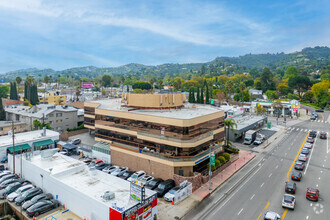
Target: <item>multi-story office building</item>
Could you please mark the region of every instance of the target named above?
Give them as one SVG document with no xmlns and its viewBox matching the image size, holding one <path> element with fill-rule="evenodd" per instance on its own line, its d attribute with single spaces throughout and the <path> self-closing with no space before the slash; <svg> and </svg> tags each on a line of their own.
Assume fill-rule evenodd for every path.
<svg viewBox="0 0 330 220">
<path fill-rule="evenodd" d="M 210 149 L 217 154 L 222 150 L 222 146 L 225 134 L 224 121 L 224 112 L 209 105 L 192 104 L 186 103 L 184 94 L 178 93 L 154 94 L 138 94 L 124 93 L 121 99 L 110 99 L 85 102 L 84 107 L 85 111 L 85 127 L 95 131 L 95 141 L 102 141 L 110 143 L 112 163 L 123 166 L 127 166 L 133 170 L 143 170 L 152 175 L 163 178 L 172 178 L 174 173 L 184 176 L 193 176 L 195 172 L 200 172 L 204 170 L 209 162 L 209 155 Z"/>
<path fill-rule="evenodd" d="M 40 105 L 41 104 L 47 104 L 62 105 L 66 105 L 67 97 L 66 95 L 61 95 L 59 91 L 47 91 L 49 92 L 42 93 L 38 93 L 38 97 Z"/>
</svg>

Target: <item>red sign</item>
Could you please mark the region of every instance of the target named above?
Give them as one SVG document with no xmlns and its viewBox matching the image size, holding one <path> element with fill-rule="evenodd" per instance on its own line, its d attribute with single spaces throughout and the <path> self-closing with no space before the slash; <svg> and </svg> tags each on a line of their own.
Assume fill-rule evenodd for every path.
<svg viewBox="0 0 330 220">
<path fill-rule="evenodd" d="M 85 88 L 94 88 L 94 83 L 92 82 L 82 82 L 82 87 Z"/>
</svg>

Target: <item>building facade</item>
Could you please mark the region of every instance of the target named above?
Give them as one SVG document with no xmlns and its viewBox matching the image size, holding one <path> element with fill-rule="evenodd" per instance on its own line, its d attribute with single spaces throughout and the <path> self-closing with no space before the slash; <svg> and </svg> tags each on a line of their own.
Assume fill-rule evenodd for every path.
<svg viewBox="0 0 330 220">
<path fill-rule="evenodd" d="M 40 105 L 41 104 L 45 104 L 62 105 L 66 105 L 67 97 L 66 95 L 61 95 L 59 91 L 50 91 L 48 92 L 42 93 L 38 93 L 38 97 Z"/>
<path fill-rule="evenodd" d="M 262 108 L 264 109 L 266 115 L 276 116 L 283 117 L 287 117 L 291 116 L 296 118 L 300 111 L 300 102 L 296 100 L 292 100 L 290 101 L 279 101 L 281 102 L 281 106 L 278 108 L 274 106 L 274 102 L 272 101 L 252 101 L 251 104 L 251 109 L 253 113 L 257 113 L 256 109 L 258 105 Z"/>
<path fill-rule="evenodd" d="M 26 123 L 26 130 L 33 130 L 33 121 L 37 120 L 41 122 L 49 123 L 51 128 L 56 131 L 62 132 L 69 128 L 71 129 L 80 125 L 84 121 L 83 113 L 77 109 L 72 107 L 55 105 L 47 104 L 42 104 L 30 107 L 26 106 L 16 105 L 8 106 L 5 108 L 6 114 L 6 119 L 12 121 L 20 121 Z"/>
<path fill-rule="evenodd" d="M 95 131 L 95 140 L 107 142 L 111 144 L 111 159 L 112 163 L 122 166 L 127 166 L 131 169 L 136 170 L 143 170 L 151 175 L 165 179 L 173 178 L 173 174 L 185 176 L 193 176 L 195 172 L 200 172 L 204 170 L 209 162 L 209 155 L 210 149 L 217 154 L 223 150 L 222 145 L 225 131 L 224 124 L 224 111 L 215 108 L 209 105 L 202 105 L 185 103 L 186 99 L 182 93 L 150 94 L 138 94 L 124 93 L 121 99 L 113 99 L 92 101 L 84 103 L 85 113 L 85 127 Z"/>
<path fill-rule="evenodd" d="M 13 126 L 12 121 L 0 121 L 0 136 L 5 135 L 6 135 L 11 131 Z M 27 131 L 26 124 L 25 122 L 15 121 L 14 124 L 14 129 L 15 133 L 19 133 L 22 132 Z"/>
</svg>

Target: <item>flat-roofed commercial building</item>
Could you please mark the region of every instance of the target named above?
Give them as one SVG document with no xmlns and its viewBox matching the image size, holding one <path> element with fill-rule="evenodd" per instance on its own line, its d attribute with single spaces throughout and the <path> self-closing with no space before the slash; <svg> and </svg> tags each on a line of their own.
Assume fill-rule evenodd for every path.
<svg viewBox="0 0 330 220">
<path fill-rule="evenodd" d="M 111 144 L 111 159 L 112 163 L 123 166 L 127 166 L 131 169 L 136 170 L 143 170 L 151 175 L 165 179 L 169 178 L 173 178 L 173 174 L 185 176 L 193 176 L 195 172 L 200 172 L 204 170 L 209 162 L 209 148 L 217 154 L 223 150 L 222 146 L 225 134 L 224 121 L 224 111 L 209 105 L 191 104 L 185 102 L 185 97 L 182 93 L 148 94 L 138 94 L 124 93 L 121 99 L 111 99 L 91 101 L 84 104 L 85 116 L 85 127 L 89 128 L 95 131 L 95 140 L 107 142 Z"/>
</svg>

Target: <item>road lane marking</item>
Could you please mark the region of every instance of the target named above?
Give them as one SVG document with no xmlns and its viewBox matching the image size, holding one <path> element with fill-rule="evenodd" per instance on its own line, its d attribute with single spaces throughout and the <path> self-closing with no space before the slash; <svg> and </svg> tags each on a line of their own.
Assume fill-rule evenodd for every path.
<svg viewBox="0 0 330 220">
<path fill-rule="evenodd" d="M 316 187 L 318 187 L 318 184 L 316 184 Z"/>
<path fill-rule="evenodd" d="M 321 112 L 322 120 L 324 120 L 324 117 L 322 113 Z"/>
<path fill-rule="evenodd" d="M 259 220 L 259 219 L 264 211 L 267 209 L 270 204 L 270 202 L 268 202 L 261 213 L 259 215 L 257 219 L 258 220 Z"/>
<path fill-rule="evenodd" d="M 322 169 L 320 172 L 323 173 Z"/>
<path fill-rule="evenodd" d="M 311 206 L 314 204 L 310 203 L 310 207 Z"/>
<path fill-rule="evenodd" d="M 300 153 L 300 152 L 304 145 L 306 141 L 308 136 L 309 136 L 309 134 L 308 132 L 299 150 L 298 151 L 296 156 L 292 163 L 290 168 L 289 169 L 287 173 L 287 180 L 289 183 L 289 176 L 292 169 Z"/>
<path fill-rule="evenodd" d="M 328 141 L 329 137 L 327 137 L 327 153 L 329 153 L 329 145 Z M 327 132 L 327 134 L 328 134 L 328 133 Z"/>
<path fill-rule="evenodd" d="M 270 173 L 269 178 L 272 176 L 272 173 Z"/>
<path fill-rule="evenodd" d="M 263 187 L 264 183 L 265 182 L 263 182 L 260 187 L 261 189 Z"/>
<path fill-rule="evenodd" d="M 282 215 L 282 220 L 284 220 L 285 217 L 288 211 L 288 209 L 285 209 L 284 213 Z"/>
<path fill-rule="evenodd" d="M 243 207 L 238 213 L 237 215 L 241 215 L 239 214 L 243 211 Z"/>
<path fill-rule="evenodd" d="M 305 169 L 304 174 L 305 175 L 308 169 L 308 167 L 310 163 L 312 157 L 313 151 L 316 146 L 317 136 L 313 145 L 311 153 L 307 163 L 307 165 Z"/>
<path fill-rule="evenodd" d="M 288 153 L 285 153 L 285 157 L 287 154 Z"/>
<path fill-rule="evenodd" d="M 309 216 L 306 216 L 306 219 L 309 219 Z"/>
<path fill-rule="evenodd" d="M 283 161 L 283 157 L 280 161 L 282 162 Z"/>
<path fill-rule="evenodd" d="M 275 168 L 277 169 L 278 168 L 278 164 Z"/>
<path fill-rule="evenodd" d="M 255 194 L 253 194 L 250 199 L 251 200 L 254 198 Z"/>
<path fill-rule="evenodd" d="M 320 180 L 320 176 L 318 179 Z"/>
</svg>

